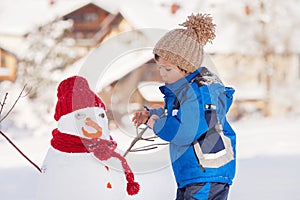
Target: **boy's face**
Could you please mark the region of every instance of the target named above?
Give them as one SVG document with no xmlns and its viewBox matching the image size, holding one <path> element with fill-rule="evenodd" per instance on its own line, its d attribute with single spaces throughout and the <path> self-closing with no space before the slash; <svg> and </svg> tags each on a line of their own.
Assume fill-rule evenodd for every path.
<svg viewBox="0 0 300 200">
<path fill-rule="evenodd" d="M 159 57 L 157 61 L 156 61 L 159 66 L 160 76 L 161 76 L 163 81 L 167 84 L 169 84 L 173 83 L 186 76 L 186 73 L 178 68 L 177 65 L 174 64 L 160 57 Z"/>
</svg>

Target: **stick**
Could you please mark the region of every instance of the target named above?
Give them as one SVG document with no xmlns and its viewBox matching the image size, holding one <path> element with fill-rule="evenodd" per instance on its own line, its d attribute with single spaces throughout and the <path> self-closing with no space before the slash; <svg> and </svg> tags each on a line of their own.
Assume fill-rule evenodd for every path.
<svg viewBox="0 0 300 200">
<path fill-rule="evenodd" d="M 28 161 L 41 173 L 42 173 L 42 170 L 32 161 L 13 143 L 0 129 L 0 133 L 16 150 Z M 10 113 L 14 108 L 17 103 L 21 97 L 25 97 L 22 95 L 26 87 L 26 84 L 25 84 L 18 97 L 15 101 L 14 103 L 7 113 L 0 119 L 0 124 Z M 1 105 L 0 114 L 2 113 L 4 107 L 8 94 L 7 92 L 2 103 L 0 102 Z"/>
<path fill-rule="evenodd" d="M 9 93 L 6 93 L 4 99 L 2 103 L 0 101 L 1 106 L 0 115 L 0 117 L 3 110 L 5 104 L 8 94 Z"/>
<path fill-rule="evenodd" d="M 152 149 L 159 148 L 156 146 L 161 145 L 167 145 L 170 143 L 158 143 L 154 144 L 148 145 L 145 146 L 136 148 L 131 150 L 131 152 L 142 151 L 151 150 Z"/>
<path fill-rule="evenodd" d="M 8 116 L 15 106 L 20 98 L 22 97 L 22 93 L 23 93 L 26 87 L 26 84 L 25 84 L 18 97 L 15 101 L 11 108 L 10 109 L 6 114 L 5 116 L 0 119 L 0 123 Z M 4 106 L 4 103 L 6 102 L 3 102 L 2 106 Z M 2 112 L 2 109 L 1 110 Z"/>
<path fill-rule="evenodd" d="M 144 130 L 143 128 L 141 132 L 137 134 L 137 135 L 131 143 L 130 147 L 129 147 L 123 156 L 125 157 L 130 151 L 135 144 L 138 140 L 142 139 L 142 137 L 145 132 L 148 128 L 148 126 L 144 128 Z"/>
<path fill-rule="evenodd" d="M 4 133 L 0 130 L 1 135 L 17 150 L 26 160 L 27 158 L 27 162 L 28 160 L 41 174 L 42 172 L 42 170 L 32 161 L 15 145 Z"/>
<path fill-rule="evenodd" d="M 151 141 L 155 141 L 150 139 L 155 138 L 156 138 L 156 136 L 148 138 L 147 139 L 143 138 L 142 137 L 145 132 L 149 127 L 148 126 L 143 129 L 142 130 L 139 134 L 138 131 L 138 127 L 136 127 L 136 131 L 137 135 L 131 143 L 129 147 L 126 151 L 123 156 L 125 157 L 129 152 L 131 152 L 133 147 L 137 141 L 142 140 Z M 160 117 L 160 118 L 165 116 L 164 112 Z M 140 115 L 139 118 L 141 117 Z M 139 147 L 142 148 L 144 147 Z M 137 150 L 132 150 L 135 151 Z M 139 122 L 139 119 L 138 120 Z"/>
</svg>

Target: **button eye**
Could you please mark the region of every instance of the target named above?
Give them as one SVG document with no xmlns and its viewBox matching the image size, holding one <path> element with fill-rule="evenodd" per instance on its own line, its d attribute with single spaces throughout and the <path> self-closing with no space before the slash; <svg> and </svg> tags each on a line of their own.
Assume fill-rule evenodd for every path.
<svg viewBox="0 0 300 200">
<path fill-rule="evenodd" d="M 105 116 L 105 114 L 104 113 L 100 113 L 99 116 L 99 117 L 104 118 Z"/>
<path fill-rule="evenodd" d="M 79 119 L 84 119 L 86 116 L 86 114 L 82 113 L 76 113 L 75 116 L 76 119 L 81 120 Z"/>
</svg>

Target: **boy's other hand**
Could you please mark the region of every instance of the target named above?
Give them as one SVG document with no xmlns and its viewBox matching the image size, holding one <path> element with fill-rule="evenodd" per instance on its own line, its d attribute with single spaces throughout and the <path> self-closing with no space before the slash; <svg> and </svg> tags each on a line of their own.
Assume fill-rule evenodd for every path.
<svg viewBox="0 0 300 200">
<path fill-rule="evenodd" d="M 135 113 L 132 119 L 132 123 L 133 122 L 135 126 L 138 126 L 142 124 L 147 123 L 150 113 L 149 111 L 145 110 L 141 111 L 139 111 Z"/>
</svg>

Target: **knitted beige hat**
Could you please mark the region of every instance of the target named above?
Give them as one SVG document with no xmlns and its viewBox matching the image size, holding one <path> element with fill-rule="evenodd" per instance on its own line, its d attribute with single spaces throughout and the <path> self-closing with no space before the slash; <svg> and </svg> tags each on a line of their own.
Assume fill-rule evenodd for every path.
<svg viewBox="0 0 300 200">
<path fill-rule="evenodd" d="M 153 53 L 172 63 L 177 64 L 177 66 L 185 70 L 189 73 L 194 72 L 202 64 L 203 56 L 203 47 L 208 41 L 210 44 L 215 37 L 215 24 L 212 23 L 212 19 L 209 14 L 199 14 L 195 15 L 188 16 L 188 20 L 180 25 L 186 27 L 186 29 L 175 29 L 170 31 L 163 36 L 156 44 L 154 48 Z"/>
</svg>

